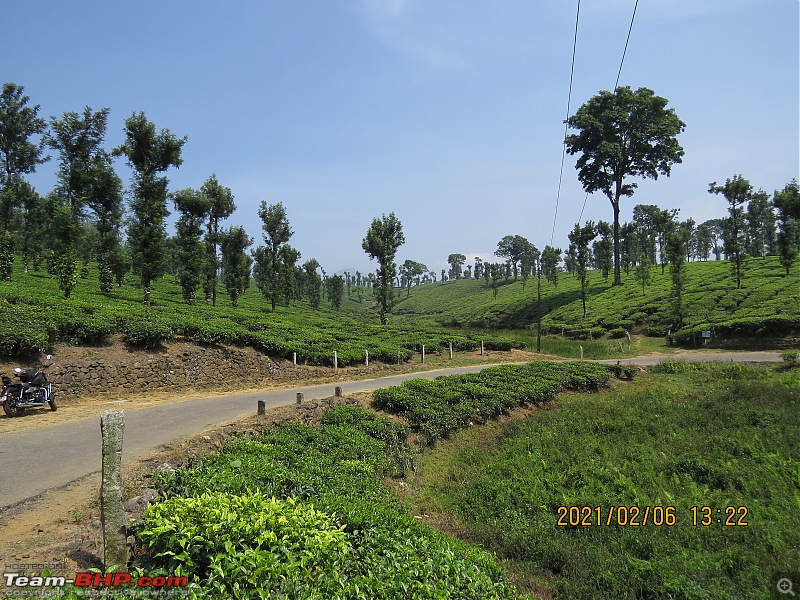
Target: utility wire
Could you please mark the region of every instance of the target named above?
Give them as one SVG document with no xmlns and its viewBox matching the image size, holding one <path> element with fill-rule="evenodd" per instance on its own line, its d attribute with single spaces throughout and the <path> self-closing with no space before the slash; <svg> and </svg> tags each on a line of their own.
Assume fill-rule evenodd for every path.
<svg viewBox="0 0 800 600">
<path fill-rule="evenodd" d="M 627 36 L 626 41 L 619 68 L 614 90 L 618 88 L 619 81 L 622 69 L 628 46 L 635 17 L 638 6 L 639 0 L 636 0 Z"/>
<path fill-rule="evenodd" d="M 573 80 L 579 19 L 580 9 L 580 0 L 577 0 L 577 6 L 571 67 L 568 96 L 567 108 L 565 120 L 569 118 L 570 114 L 571 97 Z M 566 141 L 568 126 L 565 121 L 564 135 L 564 139 L 558 185 L 557 195 L 555 207 L 554 218 L 550 244 L 552 246 L 554 238 L 554 234 L 556 225 L 559 200 L 562 183 L 566 149 Z"/>
<path fill-rule="evenodd" d="M 626 40 L 614 88 L 615 93 L 618 88 L 619 81 L 629 42 L 636 13 L 638 6 L 639 0 L 636 0 L 631 19 L 629 29 Z M 580 224 L 589 194 L 587 193 L 585 197 L 583 205 L 578 221 Z M 563 167 L 563 157 L 562 159 L 562 169 Z"/>
</svg>

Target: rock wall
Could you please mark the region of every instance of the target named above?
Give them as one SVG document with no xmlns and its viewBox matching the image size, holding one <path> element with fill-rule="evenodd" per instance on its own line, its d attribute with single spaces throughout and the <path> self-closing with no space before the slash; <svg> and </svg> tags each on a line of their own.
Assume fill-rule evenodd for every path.
<svg viewBox="0 0 800 600">
<path fill-rule="evenodd" d="M 144 392 L 167 391 L 190 388 L 205 389 L 221 388 L 226 389 L 258 385 L 264 383 L 330 375 L 333 370 L 320 367 L 302 367 L 293 365 L 290 361 L 276 360 L 252 349 L 193 347 L 182 352 L 151 354 L 138 353 L 129 359 L 107 360 L 100 359 L 72 364 L 55 364 L 46 372 L 57 396 L 85 396 L 94 394 L 127 395 Z"/>
</svg>

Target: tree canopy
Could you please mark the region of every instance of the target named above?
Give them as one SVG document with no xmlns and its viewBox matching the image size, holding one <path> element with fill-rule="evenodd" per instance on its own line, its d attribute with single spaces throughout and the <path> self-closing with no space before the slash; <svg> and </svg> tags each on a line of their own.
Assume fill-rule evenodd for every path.
<svg viewBox="0 0 800 600">
<path fill-rule="evenodd" d="M 614 92 L 602 91 L 580 107 L 576 114 L 567 119 L 565 123 L 579 132 L 566 137 L 567 151 L 571 154 L 581 153 L 576 165 L 579 180 L 587 193 L 601 191 L 611 202 L 614 214 L 614 284 L 620 284 L 619 220 L 620 198 L 633 195 L 638 183 L 630 181 L 631 176 L 656 179 L 661 175 L 669 175 L 673 164 L 681 162 L 684 151 L 675 137 L 684 130 L 685 126 L 672 109 L 666 108 L 668 101 L 647 88 L 640 88 L 635 91 L 626 86 L 617 88 Z"/>
</svg>

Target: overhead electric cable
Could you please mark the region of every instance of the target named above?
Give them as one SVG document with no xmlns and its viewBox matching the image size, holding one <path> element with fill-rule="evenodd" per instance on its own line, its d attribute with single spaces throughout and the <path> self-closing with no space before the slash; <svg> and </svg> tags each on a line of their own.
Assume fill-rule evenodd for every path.
<svg viewBox="0 0 800 600">
<path fill-rule="evenodd" d="M 554 217 L 553 227 L 551 233 L 551 240 L 550 245 L 552 246 L 554 238 L 554 233 L 556 225 L 558 207 L 563 176 L 563 172 L 566 150 L 566 140 L 568 128 L 566 121 L 570 115 L 571 94 L 572 90 L 576 49 L 580 10 L 580 0 L 577 0 L 577 7 L 573 45 L 567 107 L 565 121 L 564 138 L 557 194 Z"/>
<path fill-rule="evenodd" d="M 633 11 L 627 36 L 616 79 L 614 89 L 615 93 L 618 88 L 619 81 L 627 50 L 637 9 L 638 7 L 639 0 L 636 0 Z M 587 191 L 578 221 L 580 223 L 586 204 L 589 195 Z M 562 159 L 562 169 L 563 167 L 563 157 Z"/>
<path fill-rule="evenodd" d="M 640 0 L 636 0 L 632 15 L 628 33 L 619 68 L 614 90 L 617 90 L 619 81 L 630 38 L 633 25 L 639 1 Z"/>
</svg>

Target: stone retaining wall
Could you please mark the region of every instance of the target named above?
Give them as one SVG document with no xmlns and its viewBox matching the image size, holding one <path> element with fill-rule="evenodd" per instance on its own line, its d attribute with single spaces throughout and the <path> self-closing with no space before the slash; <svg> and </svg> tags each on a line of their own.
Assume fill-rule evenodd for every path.
<svg viewBox="0 0 800 600">
<path fill-rule="evenodd" d="M 328 375 L 332 373 L 331 369 L 295 366 L 289 361 L 277 360 L 251 349 L 195 347 L 177 354 L 140 354 L 129 360 L 119 361 L 108 361 L 100 359 L 78 364 L 55 364 L 47 370 L 48 378 L 58 396 L 85 396 L 100 393 L 125 395 L 150 391 L 167 391 L 185 388 L 209 389 L 215 387 L 226 388 L 243 387 L 276 380 L 288 380 Z"/>
</svg>

